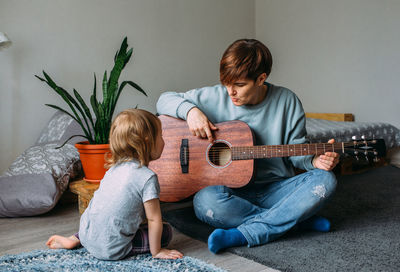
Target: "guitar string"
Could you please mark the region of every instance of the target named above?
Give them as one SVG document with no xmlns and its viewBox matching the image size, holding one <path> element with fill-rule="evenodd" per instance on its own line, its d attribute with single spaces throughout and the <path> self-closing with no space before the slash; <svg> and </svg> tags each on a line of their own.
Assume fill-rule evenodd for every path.
<svg viewBox="0 0 400 272">
<path fill-rule="evenodd" d="M 272 154 L 275 153 L 277 154 L 278 150 L 274 151 L 266 152 L 262 151 L 260 152 L 246 153 L 236 152 L 231 152 L 229 155 L 236 157 L 241 157 L 239 156 L 247 157 L 251 158 L 252 156 L 273 157 L 279 157 L 294 156 L 287 151 L 282 151 L 281 156 L 273 156 Z M 210 159 L 214 159 L 221 158 L 221 151 L 210 151 L 208 156 Z M 361 151 L 363 155 L 366 151 L 368 154 L 375 153 L 375 150 L 365 150 L 349 148 L 345 148 L 346 151 Z M 304 155 L 324 154 L 326 152 L 330 152 L 332 151 L 327 151 L 323 149 L 317 149 L 316 153 L 314 149 L 313 152 L 311 152 L 305 153 Z M 189 154 L 204 154 L 204 152 L 189 152 Z M 272 156 L 267 156 L 269 152 Z M 298 154 L 297 156 L 302 156 L 303 154 Z M 226 148 L 227 151 L 230 148 Z M 342 151 L 342 149 L 339 150 Z"/>
<path fill-rule="evenodd" d="M 304 146 L 295 146 L 290 147 L 290 145 L 286 145 L 284 146 L 270 146 L 263 148 L 265 147 L 259 146 L 249 146 L 231 147 L 233 148 L 225 147 L 212 147 L 211 146 L 210 151 L 219 151 L 221 152 L 225 150 L 232 150 L 238 152 L 249 150 L 253 151 L 254 152 L 261 152 L 263 153 L 272 151 L 274 152 L 279 151 L 291 153 L 289 152 L 296 152 L 309 151 L 322 150 L 331 151 L 336 150 L 339 151 L 343 149 L 343 148 L 347 150 L 351 149 L 352 150 L 361 150 L 365 151 L 365 150 L 359 147 L 351 145 L 347 145 L 341 146 L 343 145 L 338 145 L 334 146 L 333 150 L 332 150 L 332 146 L 330 145 L 324 146 L 322 147 L 317 145 L 315 146 L 310 147 Z M 290 150 L 289 151 L 287 146 L 289 146 Z"/>
<path fill-rule="evenodd" d="M 300 153 L 299 155 L 300 157 L 305 149 L 295 148 L 291 150 L 280 150 L 279 148 L 275 149 L 265 150 L 254 150 L 250 153 L 247 153 L 246 150 L 236 148 L 236 150 L 231 152 L 230 155 L 237 156 L 243 156 L 243 151 L 246 157 L 257 156 L 276 157 L 271 155 L 275 152 L 282 152 L 282 157 L 288 156 L 292 155 L 289 153 Z M 212 159 L 220 158 L 222 153 L 227 150 L 231 150 L 231 148 L 225 147 L 220 147 L 218 148 L 214 148 L 209 151 L 209 158 Z M 327 148 L 317 147 L 316 149 L 312 147 L 312 150 L 307 150 L 304 155 L 310 155 L 328 152 L 333 152 L 325 149 Z M 356 149 L 352 146 L 344 148 L 346 151 L 360 151 L 363 153 L 367 152 L 368 154 L 375 153 L 375 150 L 370 150 Z M 337 151 L 343 151 L 343 148 L 341 146 L 338 146 Z M 193 154 L 199 153 L 203 154 L 205 152 L 190 152 Z M 270 152 L 271 156 L 265 156 Z M 335 150 L 336 152 L 336 147 Z M 280 156 L 275 156 L 278 157 Z"/>
<path fill-rule="evenodd" d="M 350 147 L 358 146 L 361 144 L 356 144 L 352 142 L 342 142 L 344 143 L 338 142 L 340 143 L 335 143 L 331 144 L 327 143 L 313 143 L 307 144 L 309 143 L 299 144 L 295 144 L 277 145 L 273 145 L 245 146 L 235 146 L 231 148 L 265 148 L 263 147 L 270 148 L 279 148 L 291 146 L 293 147 L 302 148 L 305 146 L 313 146 L 321 147 L 319 146 L 323 145 L 326 147 L 332 147 L 332 145 L 333 145 L 338 148 L 338 149 L 342 147 L 342 144 L 347 147 L 351 146 Z M 223 146 L 220 147 L 218 146 L 214 147 L 211 148 L 215 149 L 222 149 L 229 148 L 231 147 Z M 373 144 L 373 142 L 372 141 L 365 143 L 368 144 Z M 365 145 L 364 141 L 362 145 Z"/>
<path fill-rule="evenodd" d="M 210 150 L 228 150 L 232 149 L 237 150 L 251 149 L 254 151 L 277 150 L 288 151 L 288 147 L 292 153 L 292 151 L 311 150 L 319 149 L 323 150 L 332 149 L 332 145 L 330 144 L 321 147 L 320 145 L 315 145 L 308 147 L 306 143 L 305 145 L 297 146 L 290 145 L 274 146 L 248 146 L 226 147 L 211 147 Z M 344 147 L 346 149 L 362 149 L 361 147 L 355 146 L 348 144 L 350 145 L 336 145 L 334 146 L 334 150 L 340 150 Z"/>
</svg>

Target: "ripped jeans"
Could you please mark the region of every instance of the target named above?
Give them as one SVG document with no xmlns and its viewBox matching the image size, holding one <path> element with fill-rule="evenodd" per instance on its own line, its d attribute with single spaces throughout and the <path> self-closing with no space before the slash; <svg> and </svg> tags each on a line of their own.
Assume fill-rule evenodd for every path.
<svg viewBox="0 0 400 272">
<path fill-rule="evenodd" d="M 225 186 L 210 186 L 203 189 L 196 194 L 193 201 L 196 215 L 200 220 L 217 228 L 237 228 L 245 237 L 250 247 L 267 243 L 281 236 L 298 223 L 310 217 L 316 213 L 333 193 L 336 187 L 336 179 L 333 173 L 318 169 L 311 171 L 283 180 L 264 185 L 263 187 L 249 186 L 237 189 L 232 189 Z"/>
</svg>

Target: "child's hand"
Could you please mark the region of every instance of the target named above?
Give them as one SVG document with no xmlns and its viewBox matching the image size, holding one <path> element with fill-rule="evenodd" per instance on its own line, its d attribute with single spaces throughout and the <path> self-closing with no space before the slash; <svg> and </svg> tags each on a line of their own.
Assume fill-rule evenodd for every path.
<svg viewBox="0 0 400 272">
<path fill-rule="evenodd" d="M 176 259 L 184 257 L 182 256 L 184 255 L 180 252 L 176 250 L 171 250 L 163 248 L 162 248 L 159 253 L 158 253 L 152 258 L 166 259 Z"/>
</svg>

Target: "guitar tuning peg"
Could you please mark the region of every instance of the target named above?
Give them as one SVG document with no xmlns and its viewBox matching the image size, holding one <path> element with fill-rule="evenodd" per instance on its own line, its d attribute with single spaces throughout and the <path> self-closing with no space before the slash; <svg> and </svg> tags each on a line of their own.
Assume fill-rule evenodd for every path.
<svg viewBox="0 0 400 272">
<path fill-rule="evenodd" d="M 359 161 L 358 153 L 360 153 L 356 150 L 355 149 L 354 153 L 356 161 Z"/>
<path fill-rule="evenodd" d="M 378 157 L 378 153 L 379 152 L 375 151 L 373 152 L 374 156 L 374 159 L 372 160 L 376 163 L 380 161 L 380 158 Z"/>
</svg>

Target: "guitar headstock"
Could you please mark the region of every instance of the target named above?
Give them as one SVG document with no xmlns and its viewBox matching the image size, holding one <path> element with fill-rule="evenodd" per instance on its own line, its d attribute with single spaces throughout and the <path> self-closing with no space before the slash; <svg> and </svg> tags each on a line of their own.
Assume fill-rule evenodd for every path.
<svg viewBox="0 0 400 272">
<path fill-rule="evenodd" d="M 386 154 L 386 147 L 384 139 L 366 139 L 363 135 L 360 140 L 353 136 L 353 141 L 345 143 L 345 153 L 355 157 L 357 161 L 361 158 L 366 158 L 364 159 L 368 161 L 371 157 L 375 162 L 379 161 L 379 157 L 384 157 Z"/>
</svg>

